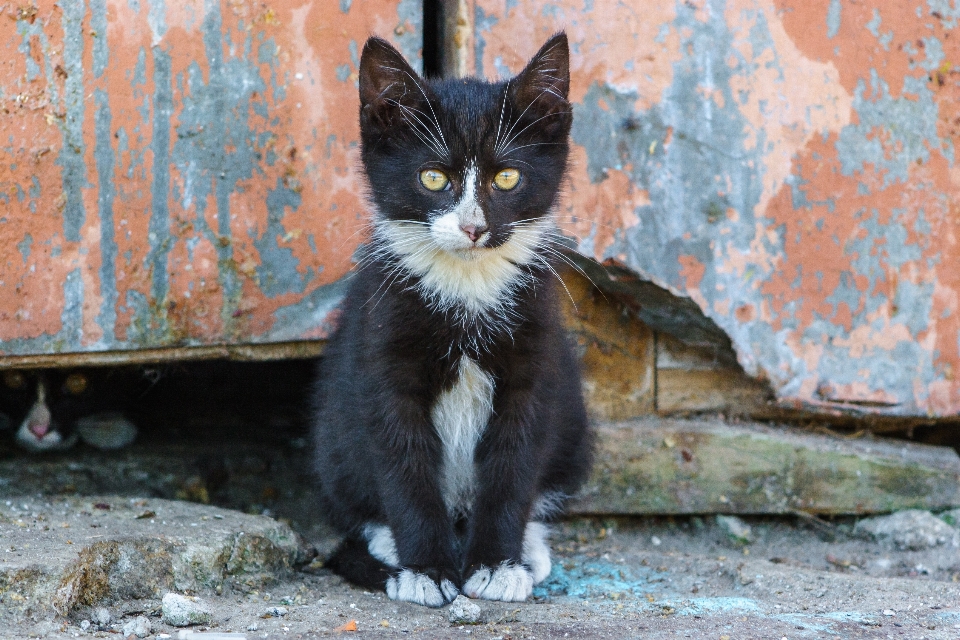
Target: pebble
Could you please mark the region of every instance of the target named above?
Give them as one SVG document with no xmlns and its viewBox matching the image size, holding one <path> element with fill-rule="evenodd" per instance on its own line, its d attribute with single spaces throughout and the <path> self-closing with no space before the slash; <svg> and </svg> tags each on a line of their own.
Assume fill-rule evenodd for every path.
<svg viewBox="0 0 960 640">
<path fill-rule="evenodd" d="M 163 596 L 162 603 L 162 617 L 164 622 L 172 626 L 181 627 L 200 624 L 208 624 L 212 619 L 212 613 L 204 601 L 197 597 L 185 596 L 173 593 L 168 593 Z"/>
<path fill-rule="evenodd" d="M 90 628 L 91 624 L 91 620 L 83 619 L 79 624 L 79 626 L 82 631 L 86 631 Z"/>
<path fill-rule="evenodd" d="M 872 517 L 859 521 L 854 528 L 854 534 L 880 542 L 892 543 L 896 548 L 903 550 L 920 550 L 945 544 L 952 540 L 956 541 L 957 533 L 950 525 L 926 510 L 904 510 L 885 516 Z"/>
<path fill-rule="evenodd" d="M 280 606 L 275 606 L 269 608 L 263 613 L 261 617 L 281 617 L 287 615 L 288 611 L 287 608 Z"/>
<path fill-rule="evenodd" d="M 480 621 L 481 608 L 475 603 L 468 598 L 462 595 L 458 595 L 456 599 L 451 603 L 448 614 L 449 621 L 454 624 L 474 624 Z"/>
<path fill-rule="evenodd" d="M 127 639 L 130 635 L 134 635 L 139 638 L 143 638 L 149 635 L 153 629 L 150 620 L 144 616 L 137 616 L 137 617 L 124 623 L 122 630 L 123 637 Z"/>
<path fill-rule="evenodd" d="M 101 630 L 107 628 L 110 624 L 112 620 L 112 616 L 108 609 L 101 607 L 96 609 L 95 609 L 91 617 L 91 622 L 101 628 Z"/>
<path fill-rule="evenodd" d="M 742 544 L 746 544 L 753 541 L 752 530 L 750 526 L 738 517 L 732 516 L 717 515 L 716 520 L 717 524 L 726 535 L 735 541 Z"/>
</svg>

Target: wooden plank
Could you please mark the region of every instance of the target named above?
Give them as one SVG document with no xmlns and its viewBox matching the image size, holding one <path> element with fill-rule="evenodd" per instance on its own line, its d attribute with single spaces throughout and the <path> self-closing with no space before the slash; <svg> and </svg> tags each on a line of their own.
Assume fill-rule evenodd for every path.
<svg viewBox="0 0 960 640">
<path fill-rule="evenodd" d="M 664 415 L 703 412 L 721 412 L 742 415 L 752 415 L 772 399 L 772 394 L 767 385 L 748 376 L 738 364 L 732 363 L 714 346 L 696 346 L 685 343 L 669 335 L 659 334 L 657 342 L 657 411 Z"/>
<path fill-rule="evenodd" d="M 654 370 L 656 353 L 654 332 L 614 300 L 607 298 L 584 277 L 570 270 L 562 273 L 567 295 L 563 296 L 565 322 L 576 345 L 582 369 L 584 395 L 588 410 L 593 419 L 602 421 L 623 420 L 655 413 L 655 395 Z"/>
<path fill-rule="evenodd" d="M 574 514 L 695 514 L 699 513 L 782 514 L 801 512 L 820 514 L 863 514 L 911 508 L 942 509 L 960 505 L 960 457 L 950 448 L 871 438 L 851 440 L 785 428 L 779 429 L 753 424 L 733 425 L 719 421 L 690 421 L 653 418 L 600 426 L 597 461 L 592 479 L 571 506 Z"/>
</svg>

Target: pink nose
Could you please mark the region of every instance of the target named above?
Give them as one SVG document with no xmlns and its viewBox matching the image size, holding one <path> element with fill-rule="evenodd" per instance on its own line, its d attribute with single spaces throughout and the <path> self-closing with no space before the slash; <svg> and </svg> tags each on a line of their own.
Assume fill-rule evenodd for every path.
<svg viewBox="0 0 960 640">
<path fill-rule="evenodd" d="M 470 240 L 475 243 L 483 233 L 487 232 L 487 227 L 478 227 L 475 225 L 465 225 L 460 227 Z"/>
<path fill-rule="evenodd" d="M 49 422 L 31 422 L 28 426 L 29 430 L 38 438 L 43 438 L 48 432 L 50 428 Z"/>
</svg>

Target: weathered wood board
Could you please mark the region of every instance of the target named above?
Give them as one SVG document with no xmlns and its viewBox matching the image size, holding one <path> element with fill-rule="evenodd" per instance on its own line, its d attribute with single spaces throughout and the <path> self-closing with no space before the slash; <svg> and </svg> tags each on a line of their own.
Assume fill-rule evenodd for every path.
<svg viewBox="0 0 960 640">
<path fill-rule="evenodd" d="M 687 514 L 710 513 L 754 514 L 856 514 L 893 511 L 906 508 L 944 509 L 960 505 L 960 459 L 954 449 L 868 438 L 851 440 L 795 430 L 711 421 L 648 419 L 600 426 L 597 462 L 592 479 L 573 504 L 573 512 L 583 514 Z"/>
</svg>

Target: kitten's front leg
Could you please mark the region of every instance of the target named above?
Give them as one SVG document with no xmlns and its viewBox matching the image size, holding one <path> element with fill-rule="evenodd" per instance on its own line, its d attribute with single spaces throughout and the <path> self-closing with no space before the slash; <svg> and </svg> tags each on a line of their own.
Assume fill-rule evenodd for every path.
<svg viewBox="0 0 960 640">
<path fill-rule="evenodd" d="M 480 492 L 471 517 L 467 557 L 466 580 L 462 589 L 468 597 L 504 601 L 522 601 L 531 595 L 534 584 L 543 580 L 550 571 L 549 548 L 546 541 L 547 527 L 541 523 L 528 521 L 536 483 L 532 456 L 536 456 L 536 447 L 521 421 L 501 420 L 491 421 L 482 450 L 478 451 L 480 479 Z"/>
<path fill-rule="evenodd" d="M 405 404 L 396 401 L 394 415 L 387 421 L 381 446 L 386 473 L 382 474 L 380 491 L 389 524 L 371 529 L 377 536 L 368 535 L 371 553 L 377 557 L 376 549 L 388 548 L 387 537 L 395 550 L 397 573 L 387 580 L 386 589 L 389 598 L 435 607 L 443 606 L 458 595 L 459 574 L 453 544 L 454 536 L 453 525 L 442 499 L 435 470 L 439 467 L 440 453 L 438 442 L 429 422 L 424 420 L 415 406 L 405 415 L 395 415 Z"/>
</svg>

